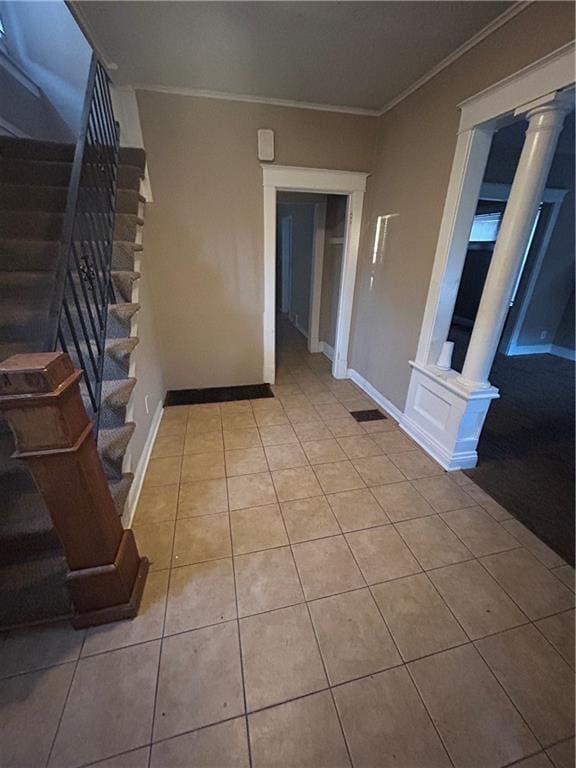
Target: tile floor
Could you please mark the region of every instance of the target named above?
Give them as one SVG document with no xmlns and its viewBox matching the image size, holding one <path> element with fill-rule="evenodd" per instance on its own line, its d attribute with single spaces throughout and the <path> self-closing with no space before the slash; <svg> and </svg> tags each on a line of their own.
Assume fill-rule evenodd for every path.
<svg viewBox="0 0 576 768">
<path fill-rule="evenodd" d="M 573 765 L 574 571 L 461 473 L 447 475 L 389 420 L 358 424 L 348 413 L 374 406 L 352 382 L 332 379 L 326 358 L 308 355 L 299 334 L 284 327 L 274 399 L 166 409 L 161 423 L 133 525 L 141 550 L 152 562 L 140 615 L 133 621 L 77 633 L 64 624 L 10 632 L 0 638 L 0 765 L 4 768 L 149 768 L 268 766 L 438 768 L 569 768 Z"/>
</svg>

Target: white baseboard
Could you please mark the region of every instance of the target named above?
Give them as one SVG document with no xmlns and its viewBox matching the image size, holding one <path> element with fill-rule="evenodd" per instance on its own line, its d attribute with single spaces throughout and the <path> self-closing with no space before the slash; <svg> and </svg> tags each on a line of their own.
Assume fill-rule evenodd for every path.
<svg viewBox="0 0 576 768">
<path fill-rule="evenodd" d="M 321 341 L 319 343 L 320 351 L 331 361 L 333 361 L 335 353 L 334 348 L 330 346 L 327 342 Z"/>
<path fill-rule="evenodd" d="M 124 522 L 125 527 L 131 527 L 142 488 L 144 479 L 163 413 L 163 401 L 161 399 L 153 416 L 144 446 L 135 471 L 133 480 L 128 497 L 124 517 L 127 519 Z"/>
<path fill-rule="evenodd" d="M 402 412 L 354 369 L 348 369 L 347 373 L 348 377 L 355 383 L 373 400 L 396 421 L 399 422 L 402 416 Z"/>
<path fill-rule="evenodd" d="M 558 345 L 552 344 L 550 350 L 550 354 L 572 361 L 576 361 L 576 350 L 571 348 L 563 347 Z"/>
<path fill-rule="evenodd" d="M 308 339 L 308 329 L 303 328 L 300 324 L 295 318 L 292 322 L 299 332 L 307 339 Z"/>
<path fill-rule="evenodd" d="M 462 469 L 469 469 L 476 466 L 478 458 L 476 451 L 465 454 L 451 455 L 444 449 L 444 447 L 425 432 L 412 420 L 404 414 L 400 423 L 400 428 L 413 440 L 429 455 L 447 471 L 454 471 Z"/>
</svg>

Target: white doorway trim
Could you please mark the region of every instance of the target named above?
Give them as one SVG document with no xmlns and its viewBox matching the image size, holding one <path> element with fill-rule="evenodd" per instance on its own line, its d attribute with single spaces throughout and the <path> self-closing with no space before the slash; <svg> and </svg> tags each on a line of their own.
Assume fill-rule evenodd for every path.
<svg viewBox="0 0 576 768">
<path fill-rule="evenodd" d="M 275 376 L 276 247 L 276 203 L 278 191 L 286 191 L 346 195 L 348 199 L 346 232 L 339 299 L 334 362 L 332 372 L 336 378 L 346 378 L 348 352 L 363 202 L 368 173 L 271 165 L 262 165 L 263 175 L 264 215 L 264 302 L 263 325 L 263 381 L 274 384 Z"/>
<path fill-rule="evenodd" d="M 455 370 L 441 370 L 436 364 L 449 330 L 468 246 L 469 237 L 494 132 L 530 111 L 555 100 L 558 93 L 574 85 L 574 43 L 572 42 L 460 104 L 461 116 L 458 135 L 416 357 L 410 363 L 412 370 L 406 406 L 400 426 L 448 470 L 470 468 L 477 464 L 477 446 L 491 401 L 499 396 L 498 390 L 489 385 L 478 390 L 470 389 Z"/>
</svg>

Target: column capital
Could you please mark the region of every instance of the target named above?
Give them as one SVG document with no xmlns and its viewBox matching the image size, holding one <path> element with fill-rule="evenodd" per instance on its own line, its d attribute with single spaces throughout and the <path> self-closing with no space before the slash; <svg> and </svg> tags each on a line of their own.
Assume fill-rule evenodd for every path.
<svg viewBox="0 0 576 768">
<path fill-rule="evenodd" d="M 552 92 L 518 108 L 515 112 L 515 116 L 523 116 L 530 121 L 532 126 L 534 118 L 542 115 L 550 115 L 553 122 L 558 120 L 562 121 L 565 115 L 574 109 L 574 94 L 571 92 Z"/>
</svg>

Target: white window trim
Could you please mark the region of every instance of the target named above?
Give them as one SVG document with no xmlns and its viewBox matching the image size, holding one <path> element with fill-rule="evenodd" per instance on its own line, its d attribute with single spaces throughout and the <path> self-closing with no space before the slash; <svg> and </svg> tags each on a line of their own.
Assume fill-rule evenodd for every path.
<svg viewBox="0 0 576 768">
<path fill-rule="evenodd" d="M 263 325 L 263 380 L 268 383 L 275 383 L 275 336 L 276 240 L 276 200 L 278 191 L 304 192 L 326 194 L 341 194 L 348 196 L 347 221 L 339 298 L 335 350 L 332 372 L 336 378 L 346 378 L 348 368 L 348 353 L 362 213 L 364 194 L 368 173 L 273 165 L 262 165 L 264 204 L 264 302 Z"/>
</svg>

